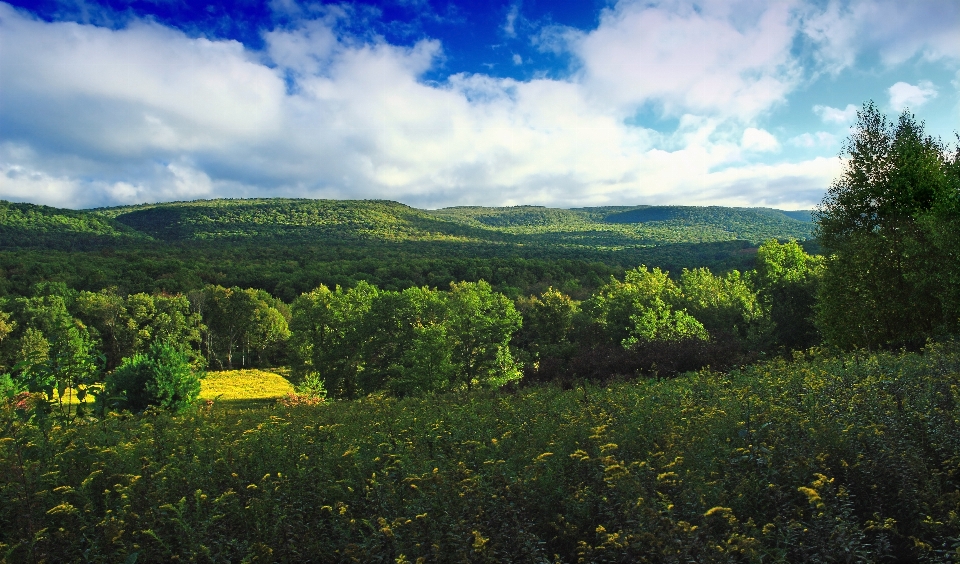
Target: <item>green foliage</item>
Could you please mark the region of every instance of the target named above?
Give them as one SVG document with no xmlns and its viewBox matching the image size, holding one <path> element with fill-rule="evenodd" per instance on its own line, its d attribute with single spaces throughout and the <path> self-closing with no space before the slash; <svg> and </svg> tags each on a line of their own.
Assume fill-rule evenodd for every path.
<svg viewBox="0 0 960 564">
<path fill-rule="evenodd" d="M 690 270 L 684 269 L 681 274 L 679 287 L 681 296 L 680 301 L 691 315 L 698 320 L 711 335 L 729 333 L 744 341 L 756 345 L 764 340 L 764 335 L 769 329 L 767 312 L 749 280 L 737 270 L 732 270 L 724 276 L 715 276 L 706 267 Z"/>
<path fill-rule="evenodd" d="M 643 262 L 675 272 L 705 265 L 716 271 L 749 268 L 752 256 L 744 250 L 767 238 L 809 237 L 811 225 L 772 210 L 741 210 L 730 208 L 668 208 L 675 214 L 666 220 L 620 224 L 607 218 L 644 207 L 563 210 L 544 208 L 454 208 L 432 211 L 418 210 L 394 202 L 271 199 L 196 201 L 84 211 L 60 210 L 20 203 L 13 206 L 49 220 L 50 231 L 40 238 L 12 215 L 0 213 L 0 227 L 17 237 L 0 236 L 0 262 L 0 294 L 29 295 L 32 283 L 45 280 L 58 280 L 75 289 L 93 292 L 116 287 L 119 294 L 186 294 L 210 285 L 262 289 L 288 302 L 319 285 L 351 287 L 364 280 L 388 291 L 423 286 L 444 288 L 451 282 L 484 280 L 510 297 L 539 293 L 551 286 L 582 300 L 607 278 Z M 87 244 L 76 229 L 66 227 L 76 220 L 116 231 L 98 244 Z"/>
<path fill-rule="evenodd" d="M 289 311 L 286 305 L 263 290 L 251 289 L 242 290 L 237 287 L 227 288 L 217 285 L 208 285 L 202 290 L 191 294 L 191 308 L 199 313 L 197 317 L 203 321 L 202 336 L 203 348 L 207 364 L 229 369 L 233 368 L 235 359 L 239 361 L 238 365 L 243 367 L 265 363 L 272 364 L 272 360 L 283 359 L 286 342 L 290 335 L 288 324 Z"/>
<path fill-rule="evenodd" d="M 769 312 L 770 321 L 773 325 L 772 336 L 773 343 L 788 350 L 805 350 L 819 343 L 820 337 L 814 321 L 816 298 L 824 268 L 823 256 L 809 256 L 795 240 L 782 244 L 772 240 L 759 246 L 755 274 L 755 282 L 760 299 Z"/>
<path fill-rule="evenodd" d="M 302 295 L 291 304 L 291 369 L 295 382 L 311 376 L 319 378 L 327 391 L 335 397 L 352 398 L 364 393 L 359 387 L 358 377 L 363 367 L 363 358 L 361 348 L 365 320 L 379 291 L 376 287 L 362 282 L 348 291 L 338 287 L 332 292 L 325 285 Z"/>
<path fill-rule="evenodd" d="M 613 278 L 590 300 L 588 307 L 607 335 L 611 342 L 618 343 L 628 348 L 640 342 L 661 341 L 676 341 L 687 338 L 708 339 L 705 327 L 684 309 L 675 309 L 675 305 L 681 303 L 682 294 L 680 288 L 668 277 L 668 273 L 655 268 L 651 271 L 645 265 L 626 272 L 623 282 Z"/>
<path fill-rule="evenodd" d="M 78 318 L 86 325 L 106 356 L 107 369 L 116 368 L 124 358 L 146 352 L 154 342 L 163 341 L 174 345 L 189 357 L 194 365 L 198 367 L 205 363 L 198 351 L 202 330 L 201 315 L 191 311 L 191 305 L 186 297 L 157 294 L 153 295 L 142 293 L 121 296 L 114 287 L 96 293 L 84 291 L 78 293 L 73 306 Z"/>
<path fill-rule="evenodd" d="M 7 323 L 11 330 L 0 351 L 1 364 L 9 366 L 18 386 L 32 392 L 43 392 L 48 399 L 55 400 L 62 412 L 69 400 L 65 393 L 76 393 L 81 402 L 87 393 L 96 391 L 100 378 L 102 360 L 86 327 L 67 310 L 75 295 L 60 285 L 39 285 L 35 289 L 37 295 L 27 298 L 15 298 L 9 305 L 13 311 Z"/>
<path fill-rule="evenodd" d="M 51 247 L 73 250 L 87 250 L 120 244 L 145 242 L 149 238 L 113 220 L 90 212 L 61 209 L 22 203 L 18 204 L 0 200 L 0 248 Z"/>
<path fill-rule="evenodd" d="M 451 359 L 456 369 L 456 377 L 470 389 L 474 384 L 499 386 L 520 377 L 519 371 L 509 351 L 509 343 L 513 333 L 522 325 L 522 319 L 512 302 L 503 295 L 494 292 L 488 282 L 470 282 L 452 283 L 447 299 L 448 317 L 447 335 L 452 349 Z"/>
<path fill-rule="evenodd" d="M 327 395 L 327 391 L 323 381 L 317 373 L 310 373 L 305 376 L 295 388 L 296 394 L 312 398 L 326 399 Z"/>
<path fill-rule="evenodd" d="M 816 213 L 817 237 L 829 254 L 819 294 L 818 319 L 826 340 L 844 348 L 861 347 L 919 346 L 929 336 L 958 329 L 960 316 L 955 290 L 940 291 L 944 282 L 955 278 L 960 271 L 955 248 L 941 233 L 955 233 L 960 189 L 942 143 L 926 135 L 922 123 L 917 123 L 913 115 L 904 110 L 896 124 L 890 123 L 871 101 L 858 113 L 858 122 L 845 147 L 847 157 L 842 175 L 833 183 Z"/>
<path fill-rule="evenodd" d="M 0 310 L 0 350 L 2 350 L 2 346 L 4 341 L 13 331 L 16 327 L 16 322 L 11 320 L 11 315 L 8 313 Z M 0 302 L 0 306 L 2 306 L 4 302 Z M 3 368 L 2 364 L 0 364 L 0 368 Z"/>
<path fill-rule="evenodd" d="M 372 397 L 359 401 L 240 410 L 219 407 L 173 415 L 156 411 L 46 428 L 28 418 L 28 397 L 0 409 L 0 549 L 9 561 L 127 561 L 136 552 L 138 562 L 267 560 L 333 562 L 461 561 L 474 562 L 949 562 L 958 560 L 960 497 L 957 481 L 960 355 L 950 347 L 913 354 L 812 357 L 768 363 L 726 374 L 706 372 L 669 380 L 624 383 L 566 391 L 550 386 L 407 399 Z"/>
<path fill-rule="evenodd" d="M 298 298 L 291 306 L 291 334 L 292 371 L 296 381 L 318 379 L 333 397 L 353 398 L 384 390 L 400 396 L 428 393 L 460 386 L 488 385 L 497 386 L 519 377 L 519 370 L 509 350 L 509 340 L 522 321 L 510 300 L 482 282 L 452 284 L 448 293 L 424 288 L 410 288 L 401 292 L 381 290 L 364 282 L 348 290 L 338 287 L 332 292 L 325 285 Z"/>
<path fill-rule="evenodd" d="M 513 343 L 516 349 L 525 353 L 524 363 L 535 362 L 542 358 L 559 358 L 568 359 L 573 353 L 574 346 L 571 340 L 574 332 L 574 324 L 580 312 L 580 304 L 567 295 L 551 287 L 538 296 L 530 296 L 526 298 L 518 298 L 516 306 L 523 319 L 522 327 L 514 336 Z"/>
<path fill-rule="evenodd" d="M 199 396 L 201 387 L 200 382 L 202 375 L 197 373 L 191 365 L 187 356 L 175 346 L 162 341 L 154 341 L 145 354 L 138 354 L 123 360 L 120 366 L 107 377 L 104 386 L 103 397 L 104 407 L 139 412 L 152 406 L 171 411 L 182 411 L 195 403 Z"/>
<path fill-rule="evenodd" d="M 517 206 L 500 208 L 458 207 L 437 210 L 432 214 L 477 228 L 516 236 L 526 241 L 557 246 L 589 245 L 599 247 L 612 247 L 641 244 L 645 245 L 696 241 L 700 242 L 734 240 L 744 240 L 757 243 L 772 236 L 779 237 L 810 238 L 813 224 L 774 209 L 676 206 L 645 206 L 557 209 L 534 206 Z"/>
<path fill-rule="evenodd" d="M 445 294 L 426 288 L 410 288 L 400 292 L 383 291 L 374 297 L 371 308 L 362 322 L 363 343 L 361 353 L 365 364 L 360 378 L 364 394 L 386 389 L 399 396 L 422 394 L 447 389 L 455 379 L 453 374 L 456 369 L 451 360 L 452 349 L 447 328 L 447 302 Z"/>
<path fill-rule="evenodd" d="M 21 383 L 15 380 L 8 373 L 0 373 L 0 401 L 8 400 L 12 398 L 17 394 L 23 391 L 25 391 L 21 385 Z"/>
</svg>

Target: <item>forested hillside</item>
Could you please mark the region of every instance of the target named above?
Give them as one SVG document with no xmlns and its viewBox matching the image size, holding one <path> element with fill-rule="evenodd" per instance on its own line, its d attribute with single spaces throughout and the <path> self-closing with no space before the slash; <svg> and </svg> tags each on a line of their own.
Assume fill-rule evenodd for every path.
<svg viewBox="0 0 960 564">
<path fill-rule="evenodd" d="M 150 238 L 141 232 L 126 226 L 103 215 L 84 211 L 70 210 L 23 203 L 12 203 L 0 200 L 0 251 L 24 248 L 41 248 L 75 250 L 87 250 L 105 247 L 143 244 L 149 242 Z"/>
<path fill-rule="evenodd" d="M 710 242 L 740 240 L 756 243 L 772 238 L 805 240 L 812 237 L 813 227 L 808 214 L 761 208 L 741 208 L 674 206 L 619 206 L 567 209 L 556 209 L 533 206 L 519 206 L 510 208 L 459 207 L 438 210 L 432 213 L 471 225 L 526 236 L 528 241 L 542 243 L 595 246 L 651 245 L 688 242 Z"/>
<path fill-rule="evenodd" d="M 3 204 L 0 228 L 0 293 L 26 295 L 35 282 L 54 280 L 85 291 L 116 287 L 125 292 L 188 292 L 209 283 L 263 289 L 288 301 L 320 284 L 351 286 L 362 280 L 390 290 L 418 286 L 444 287 L 453 281 L 483 279 L 510 295 L 539 292 L 553 285 L 584 297 L 610 275 L 643 263 L 674 272 L 703 265 L 719 271 L 750 268 L 757 243 L 767 239 L 809 239 L 813 223 L 790 219 L 779 211 L 724 208 L 635 207 L 568 210 L 524 206 L 508 208 L 452 208 L 434 211 L 420 210 L 394 202 L 270 199 L 198 201 L 81 211 L 61 210 L 25 204 Z M 629 223 L 619 222 L 631 210 L 662 210 L 670 219 Z"/>
<path fill-rule="evenodd" d="M 512 245 L 548 245 L 552 247 L 605 250 L 679 243 L 697 243 L 741 240 L 756 244 L 770 238 L 806 240 L 812 236 L 813 225 L 803 213 L 757 208 L 650 206 L 562 209 L 527 206 L 500 208 L 449 208 L 437 210 L 420 210 L 391 201 L 355 200 L 240 199 L 181 202 L 79 211 L 4 202 L 0 206 L 0 228 L 4 234 L 3 249 L 26 247 L 69 248 L 71 236 L 95 235 L 101 245 L 162 241 L 166 242 L 228 240 L 278 241 L 290 245 L 328 242 L 379 241 L 389 242 L 432 241 Z"/>
</svg>

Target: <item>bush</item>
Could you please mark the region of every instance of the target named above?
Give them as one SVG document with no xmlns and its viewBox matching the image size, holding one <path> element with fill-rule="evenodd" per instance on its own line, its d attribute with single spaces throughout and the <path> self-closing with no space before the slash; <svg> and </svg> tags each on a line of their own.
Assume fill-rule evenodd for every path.
<svg viewBox="0 0 960 564">
<path fill-rule="evenodd" d="M 147 354 L 139 354 L 124 359 L 119 367 L 106 379 L 103 397 L 108 407 L 139 412 L 150 406 L 155 406 L 172 411 L 180 411 L 197 401 L 200 391 L 200 375 L 193 370 L 186 355 L 168 343 L 155 342 L 150 348 Z"/>
</svg>

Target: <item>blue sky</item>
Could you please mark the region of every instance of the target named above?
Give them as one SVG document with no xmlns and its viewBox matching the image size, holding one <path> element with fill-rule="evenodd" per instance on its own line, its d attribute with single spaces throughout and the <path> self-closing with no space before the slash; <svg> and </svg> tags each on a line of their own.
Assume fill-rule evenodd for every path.
<svg viewBox="0 0 960 564">
<path fill-rule="evenodd" d="M 927 131 L 952 143 L 960 122 L 960 3 L 954 0 L 604 1 L 531 1 L 477 2 L 414 0 L 355 2 L 241 1 L 52 1 L 0 3 L 0 198 L 74 208 L 217 197 L 387 198 L 420 207 L 530 204 L 556 206 L 667 204 L 762 206 L 799 209 L 814 207 L 841 168 L 840 149 L 862 103 L 872 98 L 892 119 L 906 107 L 927 123 Z"/>
</svg>

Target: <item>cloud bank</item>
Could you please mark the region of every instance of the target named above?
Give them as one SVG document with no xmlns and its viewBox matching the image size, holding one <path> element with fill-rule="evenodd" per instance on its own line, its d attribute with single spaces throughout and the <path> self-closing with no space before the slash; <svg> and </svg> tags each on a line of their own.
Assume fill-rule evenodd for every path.
<svg viewBox="0 0 960 564">
<path fill-rule="evenodd" d="M 350 13 L 332 9 L 317 17 L 263 31 L 264 49 L 254 51 L 237 42 L 198 37 L 142 19 L 117 30 L 71 22 L 45 22 L 0 2 L 0 198 L 71 207 L 222 197 L 273 197 L 388 198 L 419 206 L 536 204 L 558 206 L 648 203 L 711 204 L 807 208 L 816 203 L 840 168 L 836 156 L 786 154 L 785 147 L 831 147 L 836 141 L 830 132 L 810 132 L 786 138 L 762 122 L 816 71 L 837 72 L 852 61 L 829 56 L 838 45 L 849 45 L 858 30 L 875 23 L 873 3 L 830 4 L 818 14 L 801 2 L 664 2 L 651 4 L 623 1 L 602 12 L 595 30 L 545 28 L 529 40 L 570 57 L 571 67 L 562 77 L 523 80 L 457 72 L 438 82 L 422 78 L 444 64 L 444 44 L 428 37 L 406 46 L 345 35 L 337 24 Z M 918 32 L 878 52 L 892 64 L 913 56 L 960 59 L 960 33 L 940 25 L 924 40 Z M 919 105 L 937 94 L 933 84 L 900 82 L 889 90 L 890 104 Z M 823 105 L 814 109 L 824 123 L 847 125 L 855 115 L 855 105 L 841 110 Z M 815 52 L 818 67 L 808 69 L 794 47 L 802 36 L 823 47 Z M 675 125 L 653 129 L 632 119 L 644 111 Z M 508 12 L 503 32 L 516 35 L 517 4 Z M 914 23 L 931 21 L 924 12 L 910 8 Z M 869 48 L 875 34 L 851 53 Z"/>
</svg>

